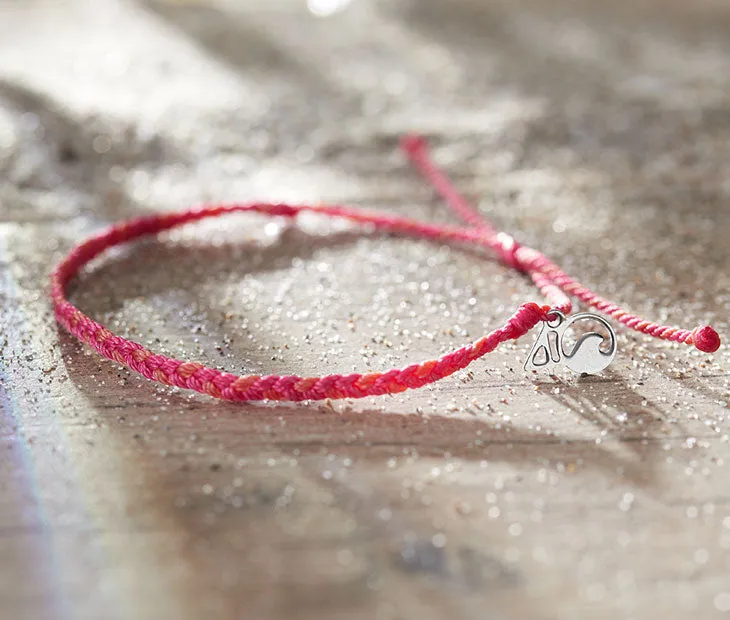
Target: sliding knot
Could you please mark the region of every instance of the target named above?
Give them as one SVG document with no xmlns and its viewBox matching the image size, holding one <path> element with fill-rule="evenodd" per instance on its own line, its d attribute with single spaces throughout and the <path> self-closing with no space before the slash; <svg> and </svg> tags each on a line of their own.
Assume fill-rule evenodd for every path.
<svg viewBox="0 0 730 620">
<path fill-rule="evenodd" d="M 497 240 L 500 245 L 498 252 L 503 263 L 512 268 L 523 273 L 527 271 L 526 267 L 517 255 L 518 250 L 522 247 L 513 237 L 503 232 L 497 233 Z"/>
</svg>

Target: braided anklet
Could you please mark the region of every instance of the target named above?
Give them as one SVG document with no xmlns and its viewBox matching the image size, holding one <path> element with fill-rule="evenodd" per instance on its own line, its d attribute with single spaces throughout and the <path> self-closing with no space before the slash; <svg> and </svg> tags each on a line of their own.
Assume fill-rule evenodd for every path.
<svg viewBox="0 0 730 620">
<path fill-rule="evenodd" d="M 57 320 L 69 332 L 98 351 L 101 355 L 124 365 L 148 378 L 164 384 L 190 389 L 218 398 L 237 401 L 278 400 L 294 401 L 351 398 L 397 393 L 429 384 L 456 372 L 497 347 L 500 343 L 521 337 L 539 323 L 549 324 L 556 316 L 570 313 L 572 306 L 569 294 L 632 329 L 658 338 L 694 345 L 701 351 L 714 352 L 720 347 L 720 338 L 713 328 L 704 325 L 691 331 L 652 323 L 631 314 L 579 284 L 538 251 L 519 244 L 507 234 L 495 231 L 465 200 L 430 159 L 425 141 L 418 136 L 407 136 L 401 144 L 411 160 L 457 214 L 472 227 L 466 228 L 435 225 L 404 218 L 340 206 L 300 206 L 260 203 L 209 206 L 181 212 L 152 215 L 116 224 L 76 246 L 51 275 L 51 296 Z M 504 264 L 530 276 L 550 304 L 543 306 L 531 302 L 521 305 L 505 325 L 476 341 L 438 359 L 384 372 L 316 377 L 236 375 L 220 371 L 195 362 L 183 361 L 156 354 L 139 344 L 116 335 L 84 314 L 66 298 L 66 286 L 85 265 L 111 247 L 202 219 L 238 212 L 256 212 L 271 216 L 294 218 L 301 212 L 310 212 L 368 225 L 380 231 L 428 239 L 443 243 L 467 243 L 491 250 Z"/>
</svg>

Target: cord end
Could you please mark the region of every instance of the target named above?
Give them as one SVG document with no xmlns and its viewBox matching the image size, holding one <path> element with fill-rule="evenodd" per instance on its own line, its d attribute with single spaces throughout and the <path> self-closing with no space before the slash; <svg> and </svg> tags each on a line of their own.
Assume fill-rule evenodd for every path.
<svg viewBox="0 0 730 620">
<path fill-rule="evenodd" d="M 400 139 L 400 147 L 410 158 L 418 155 L 428 148 L 428 141 L 422 136 L 415 133 L 410 133 L 402 136 Z"/>
<path fill-rule="evenodd" d="M 708 353 L 713 353 L 718 350 L 721 344 L 721 340 L 719 335 L 710 325 L 705 325 L 696 328 L 692 333 L 692 342 L 698 350 Z"/>
</svg>

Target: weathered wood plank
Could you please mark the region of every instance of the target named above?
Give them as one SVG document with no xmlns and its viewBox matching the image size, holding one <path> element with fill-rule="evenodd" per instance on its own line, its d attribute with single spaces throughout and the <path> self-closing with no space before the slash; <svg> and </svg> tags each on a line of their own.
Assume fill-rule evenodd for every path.
<svg viewBox="0 0 730 620">
<path fill-rule="evenodd" d="M 359 402 L 236 406 L 160 387 L 102 360 L 56 329 L 45 292 L 51 266 L 77 241 L 112 220 L 207 200 L 344 201 L 441 221 L 451 219 L 397 154 L 397 136 L 412 129 L 428 134 L 439 158 L 488 217 L 551 255 L 588 283 L 651 318 L 690 326 L 709 321 L 730 335 L 730 210 L 730 24 L 727 6 L 712 1 L 646 0 L 638 3 L 453 1 L 353 2 L 325 19 L 310 13 L 316 2 L 37 2 L 0 8 L 0 554 L 0 618 L 48 618 L 457 619 L 722 618 L 730 611 L 729 359 L 725 348 L 713 357 L 620 332 L 620 356 L 601 378 L 529 378 L 520 371 L 530 338 L 501 350 L 431 389 Z M 479 336 L 536 294 L 529 283 L 475 253 L 367 234 L 308 218 L 297 227 L 242 217 L 138 245 L 100 261 L 78 282 L 74 298 L 86 312 L 153 349 L 242 372 L 312 373 L 387 368 L 434 356 Z"/>
</svg>

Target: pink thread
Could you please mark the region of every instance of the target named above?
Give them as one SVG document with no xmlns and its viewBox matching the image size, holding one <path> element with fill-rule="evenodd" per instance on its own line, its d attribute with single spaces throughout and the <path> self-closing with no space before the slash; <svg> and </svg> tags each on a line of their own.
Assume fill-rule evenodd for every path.
<svg viewBox="0 0 730 620">
<path fill-rule="evenodd" d="M 449 204 L 473 228 L 460 228 L 430 224 L 405 218 L 341 206 L 316 206 L 257 203 L 207 206 L 186 211 L 153 215 L 116 224 L 76 246 L 59 265 L 51 276 L 51 296 L 57 321 L 69 332 L 98 351 L 102 356 L 120 363 L 150 379 L 169 385 L 195 390 L 217 398 L 239 401 L 264 400 L 287 400 L 294 401 L 360 397 L 396 393 L 426 385 L 452 374 L 493 350 L 502 342 L 519 338 L 540 322 L 548 320 L 551 307 L 568 314 L 572 305 L 568 295 L 573 295 L 635 330 L 660 338 L 693 344 L 702 351 L 713 352 L 720 346 L 720 337 L 710 326 L 703 326 L 691 331 L 654 324 L 630 314 L 600 297 L 570 278 L 538 251 L 516 243 L 508 234 L 496 232 L 467 202 L 452 185 L 448 178 L 430 159 L 425 141 L 417 136 L 404 137 L 403 146 L 411 160 Z M 116 335 L 81 312 L 66 297 L 66 286 L 81 268 L 110 247 L 206 218 L 237 212 L 257 212 L 273 216 L 293 217 L 307 211 L 369 225 L 379 230 L 447 243 L 452 242 L 470 243 L 491 250 L 507 265 L 530 276 L 550 305 L 540 306 L 532 302 L 521 305 L 505 325 L 480 339 L 440 358 L 381 373 L 331 375 L 322 377 L 235 375 L 210 368 L 198 363 L 178 360 L 154 353 L 139 344 Z"/>
</svg>

